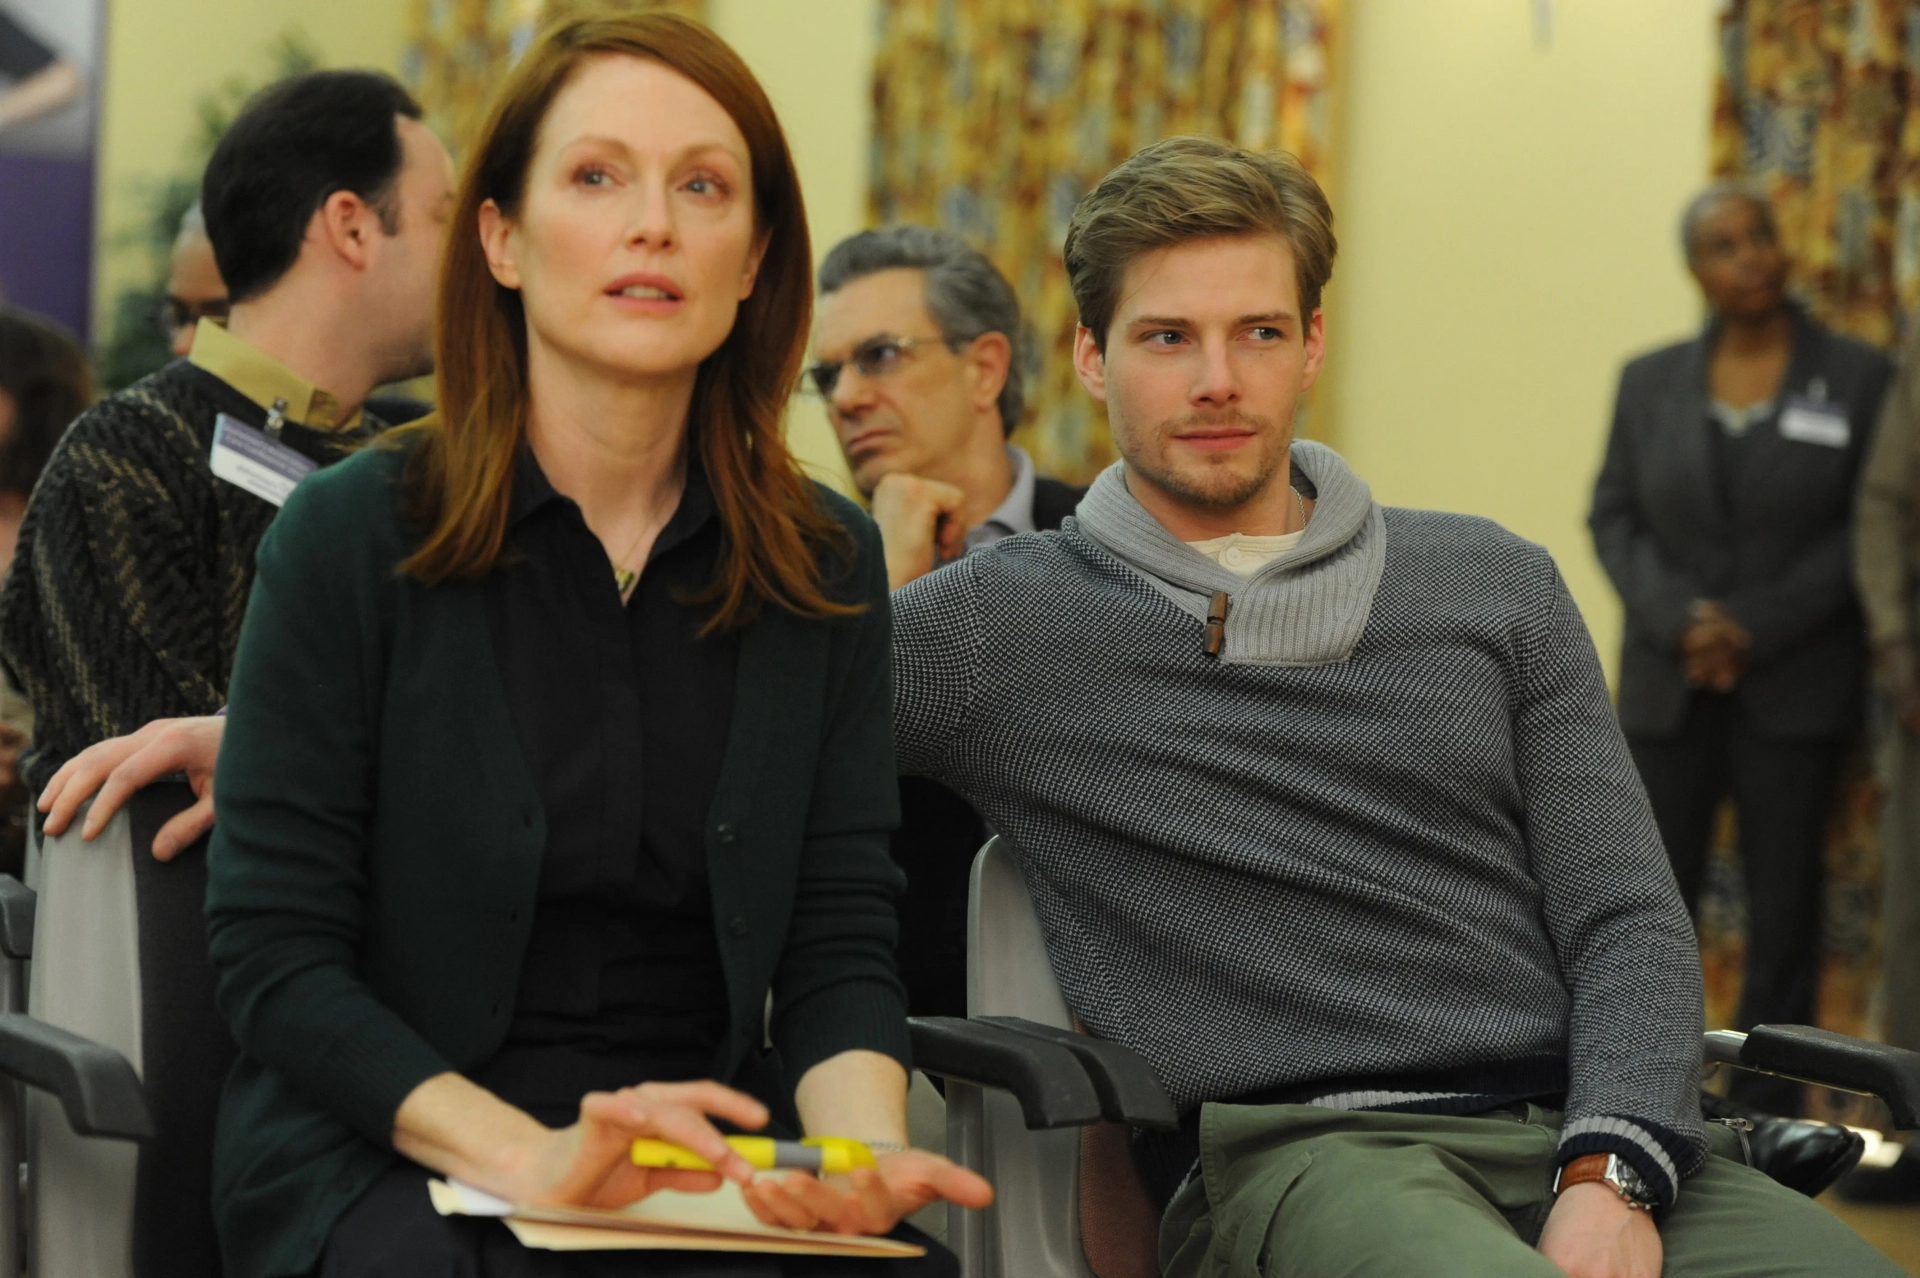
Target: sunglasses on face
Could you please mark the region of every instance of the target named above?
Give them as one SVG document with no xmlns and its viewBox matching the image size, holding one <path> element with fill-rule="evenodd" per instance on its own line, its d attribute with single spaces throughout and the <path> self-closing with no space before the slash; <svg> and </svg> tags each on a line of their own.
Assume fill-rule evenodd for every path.
<svg viewBox="0 0 1920 1278">
<path fill-rule="evenodd" d="M 156 328 L 170 343 L 181 330 L 194 326 L 200 318 L 226 319 L 229 313 L 229 300 L 224 297 L 209 299 L 196 303 L 169 294 L 156 306 L 151 318 Z"/>
<path fill-rule="evenodd" d="M 897 369 L 907 353 L 917 346 L 944 344 L 943 338 L 910 337 L 883 334 L 865 340 L 856 346 L 848 359 L 816 362 L 808 370 L 808 379 L 814 391 L 822 398 L 831 398 L 843 368 L 851 363 L 863 377 L 884 377 Z"/>
</svg>

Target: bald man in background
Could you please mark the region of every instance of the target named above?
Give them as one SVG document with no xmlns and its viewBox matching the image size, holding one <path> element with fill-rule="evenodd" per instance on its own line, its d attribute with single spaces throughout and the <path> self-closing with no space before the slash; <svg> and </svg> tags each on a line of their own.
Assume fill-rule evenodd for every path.
<svg viewBox="0 0 1920 1278">
<path fill-rule="evenodd" d="M 225 320 L 230 306 L 226 284 L 221 276 L 198 199 L 184 214 L 170 254 L 170 268 L 165 295 L 155 314 L 156 324 L 168 341 L 171 357 L 181 358 L 190 354 L 196 325 L 201 318 Z"/>
</svg>

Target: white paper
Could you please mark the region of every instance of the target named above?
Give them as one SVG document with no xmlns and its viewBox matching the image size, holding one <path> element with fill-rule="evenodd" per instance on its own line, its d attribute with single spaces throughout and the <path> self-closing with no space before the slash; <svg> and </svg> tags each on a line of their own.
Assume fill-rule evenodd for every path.
<svg viewBox="0 0 1920 1278">
<path fill-rule="evenodd" d="M 495 1217 L 505 1217 L 512 1214 L 513 1204 L 507 1200 L 497 1197 L 457 1180 L 449 1179 L 445 1181 L 429 1181 L 429 1187 L 436 1209 L 443 1215 L 461 1215 Z M 451 1201 L 442 1206 L 442 1189 L 451 1193 Z"/>
</svg>

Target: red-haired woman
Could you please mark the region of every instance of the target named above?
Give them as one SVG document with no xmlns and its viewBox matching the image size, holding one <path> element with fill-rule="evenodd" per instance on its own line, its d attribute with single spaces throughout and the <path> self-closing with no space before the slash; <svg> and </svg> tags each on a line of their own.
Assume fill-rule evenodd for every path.
<svg viewBox="0 0 1920 1278">
<path fill-rule="evenodd" d="M 982 1206 L 992 1192 L 976 1175 L 905 1146 L 905 1006 L 893 965 L 893 799 L 886 576 L 877 535 L 855 508 L 803 480 L 782 443 L 778 420 L 798 374 L 809 318 L 809 251 L 799 186 L 767 97 L 735 54 L 696 23 L 648 14 L 575 20 L 548 31 L 504 84 L 461 189 L 441 283 L 438 416 L 300 485 L 266 539 L 232 682 L 207 893 L 212 954 L 242 1059 L 226 1090 L 216 1149 L 215 1206 L 230 1274 L 816 1273 L 774 1258 L 525 1252 L 498 1223 L 436 1217 L 425 1195 L 429 1169 L 518 1201 L 620 1205 L 667 1185 L 715 1186 L 716 1175 L 635 1169 L 625 1151 L 639 1134 L 680 1142 L 715 1163 L 769 1223 L 879 1233 L 936 1198 Z M 709 1118 L 752 1129 L 776 1121 L 877 1144 L 880 1167 L 835 1184 L 796 1173 L 754 1181 Z M 951 1272 L 938 1248 L 925 1262 L 878 1262 L 874 1272 Z"/>
</svg>

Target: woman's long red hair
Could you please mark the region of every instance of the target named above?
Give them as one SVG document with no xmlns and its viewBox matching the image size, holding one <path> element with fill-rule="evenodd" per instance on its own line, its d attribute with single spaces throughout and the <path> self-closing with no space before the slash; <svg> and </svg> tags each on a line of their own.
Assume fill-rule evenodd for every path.
<svg viewBox="0 0 1920 1278">
<path fill-rule="evenodd" d="M 526 436 L 529 397 L 525 321 L 520 295 L 492 278 L 477 232 L 480 208 L 490 198 L 510 217 L 518 215 L 540 127 L 554 99 L 582 62 L 600 55 L 651 58 L 679 72 L 711 94 L 736 122 L 749 148 L 757 230 L 769 239 L 754 287 L 725 342 L 699 366 L 688 425 L 710 483 L 725 536 L 714 580 L 700 598 L 714 605 L 710 628 L 743 625 L 768 601 L 802 615 L 826 617 L 859 611 L 829 594 L 825 562 L 846 560 L 851 540 L 818 500 L 784 444 L 780 420 L 800 376 L 811 315 L 810 248 L 800 187 L 783 131 L 765 92 L 736 53 L 705 27 L 679 16 L 657 12 L 580 17 L 558 23 L 542 33 L 505 81 L 489 114 L 461 187 L 443 260 L 438 302 L 437 363 L 438 413 L 395 435 L 416 442 L 406 471 L 406 507 L 424 539 L 400 569 L 428 583 L 481 577 L 494 567 L 504 542 L 515 458 Z"/>
</svg>

